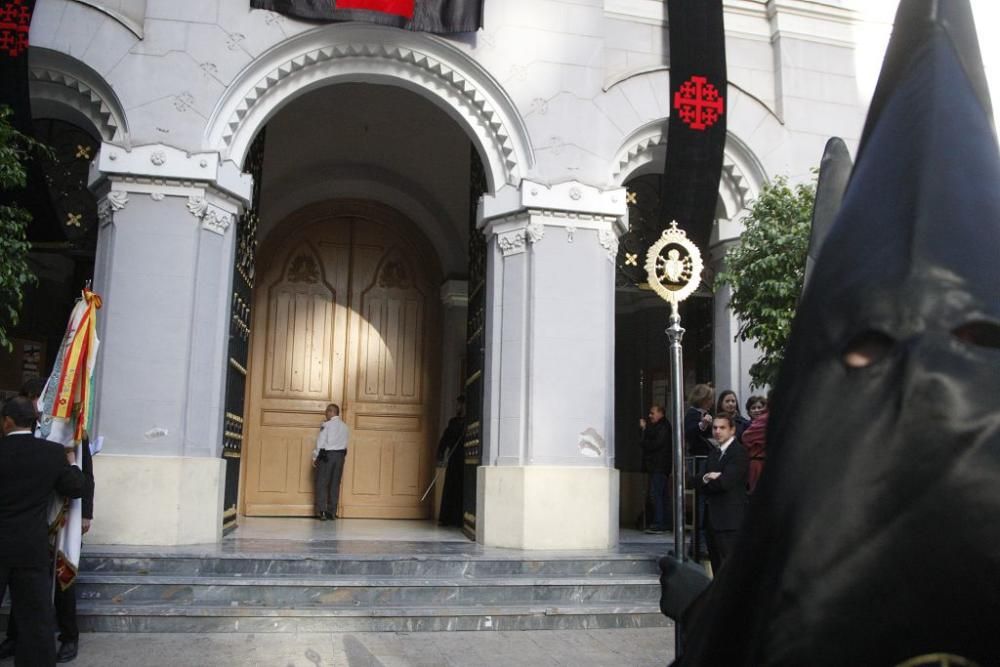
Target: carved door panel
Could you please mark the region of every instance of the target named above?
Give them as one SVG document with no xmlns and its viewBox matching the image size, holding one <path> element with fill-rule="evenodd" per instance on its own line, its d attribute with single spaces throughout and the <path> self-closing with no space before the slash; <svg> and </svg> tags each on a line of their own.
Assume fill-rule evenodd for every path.
<svg viewBox="0 0 1000 667">
<path fill-rule="evenodd" d="M 349 242 L 335 245 L 314 237 L 293 244 L 267 271 L 255 296 L 254 328 L 249 425 L 250 442 L 246 486 L 246 513 L 252 515 L 313 515 L 313 478 L 311 454 L 326 405 L 331 402 L 342 403 L 342 383 L 347 322 L 344 306 L 347 298 L 350 257 Z"/>
<path fill-rule="evenodd" d="M 419 500 L 431 478 L 435 426 L 432 419 L 436 397 L 431 393 L 437 365 L 428 332 L 438 324 L 434 285 L 421 272 L 411 245 L 382 226 L 357 225 L 353 243 L 354 267 L 352 272 L 350 344 L 351 362 L 347 370 L 348 401 L 351 407 L 352 443 L 343 483 L 341 514 L 350 517 L 423 518 L 430 515 L 430 504 Z"/>
<path fill-rule="evenodd" d="M 313 511 L 312 451 L 326 404 L 338 403 L 351 434 L 338 514 L 349 517 L 422 518 L 431 515 L 429 503 L 419 501 L 432 472 L 434 436 L 436 354 L 432 351 L 438 317 L 434 286 L 438 283 L 414 259 L 421 256 L 420 243 L 409 242 L 393 224 L 349 211 L 332 215 L 291 235 L 284 250 L 278 252 L 255 294 L 254 344 L 251 373 L 249 450 L 245 513 L 263 515 L 311 515 Z"/>
</svg>

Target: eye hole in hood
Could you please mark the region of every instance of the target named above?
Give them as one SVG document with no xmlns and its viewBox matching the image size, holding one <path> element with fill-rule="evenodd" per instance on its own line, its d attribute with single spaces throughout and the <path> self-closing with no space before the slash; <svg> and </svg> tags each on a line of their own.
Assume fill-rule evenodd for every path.
<svg viewBox="0 0 1000 667">
<path fill-rule="evenodd" d="M 857 335 L 847 344 L 842 355 L 842 362 L 849 368 L 865 368 L 877 363 L 889 355 L 896 343 L 893 338 L 882 332 L 874 330 L 868 330 Z"/>
<path fill-rule="evenodd" d="M 991 322 L 983 321 L 974 321 L 962 325 L 954 329 L 952 333 L 956 338 L 966 343 L 977 346 L 996 349 L 1000 349 L 1000 325 Z"/>
</svg>

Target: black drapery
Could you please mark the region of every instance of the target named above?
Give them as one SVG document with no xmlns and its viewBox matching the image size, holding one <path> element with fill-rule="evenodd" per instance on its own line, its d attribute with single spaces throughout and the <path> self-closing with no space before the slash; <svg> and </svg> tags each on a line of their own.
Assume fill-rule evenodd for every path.
<svg viewBox="0 0 1000 667">
<path fill-rule="evenodd" d="M 29 92 L 28 63 L 29 29 L 36 0 L 0 0 L 0 106 L 7 106 L 12 110 L 11 125 L 24 135 L 33 136 L 33 131 Z M 64 241 L 65 237 L 57 221 L 42 166 L 37 159 L 31 159 L 25 162 L 29 180 L 25 189 L 0 193 L 0 204 L 21 206 L 32 214 L 32 221 L 28 228 L 28 239 L 34 242 L 51 241 Z"/>
<path fill-rule="evenodd" d="M 661 230 L 674 220 L 703 251 L 707 248 L 715 216 L 726 137 L 727 74 L 722 0 L 668 0 L 670 50 L 670 103 L 664 185 L 661 200 Z"/>
<path fill-rule="evenodd" d="M 300 19 L 331 22 L 336 21 L 359 21 L 391 26 L 415 31 L 437 33 L 450 33 L 473 32 L 482 27 L 483 0 L 251 0 L 250 8 L 270 10 Z"/>
</svg>

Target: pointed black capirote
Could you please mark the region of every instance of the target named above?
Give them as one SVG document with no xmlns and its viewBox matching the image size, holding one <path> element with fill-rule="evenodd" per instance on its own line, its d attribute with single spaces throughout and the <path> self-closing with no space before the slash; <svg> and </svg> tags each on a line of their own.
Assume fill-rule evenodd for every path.
<svg viewBox="0 0 1000 667">
<path fill-rule="evenodd" d="M 967 0 L 903 0 L 850 182 L 797 313 L 769 419 L 768 458 L 736 550 L 691 619 L 681 665 L 902 665 L 931 654 L 958 656 L 979 665 L 995 664 L 1000 656 L 1000 491 L 1000 231 L 1000 160 Z"/>
<path fill-rule="evenodd" d="M 810 232 L 810 238 L 805 271 L 805 283 L 808 283 L 815 266 L 820 250 L 840 208 L 853 165 L 848 149 L 843 139 L 835 136 L 828 140 L 821 160 Z"/>
</svg>

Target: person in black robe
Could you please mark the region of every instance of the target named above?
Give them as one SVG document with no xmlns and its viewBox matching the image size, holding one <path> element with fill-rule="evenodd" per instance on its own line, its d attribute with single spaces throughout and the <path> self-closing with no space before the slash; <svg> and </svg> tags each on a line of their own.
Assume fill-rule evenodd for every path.
<svg viewBox="0 0 1000 667">
<path fill-rule="evenodd" d="M 851 178 L 797 312 L 770 414 L 767 465 L 756 489 L 731 561 L 683 619 L 687 627 L 682 655 L 675 664 L 686 665 L 993 665 L 1000 655 L 1000 499 L 1000 409 L 1000 154 L 968 0 L 902 0 Z"/>
<path fill-rule="evenodd" d="M 456 402 L 456 414 L 449 421 L 439 441 L 437 456 L 439 461 L 446 465 L 445 476 L 439 513 L 439 525 L 461 527 L 464 523 L 464 478 L 465 470 L 463 441 L 465 432 L 465 396 L 459 396 Z"/>
</svg>

